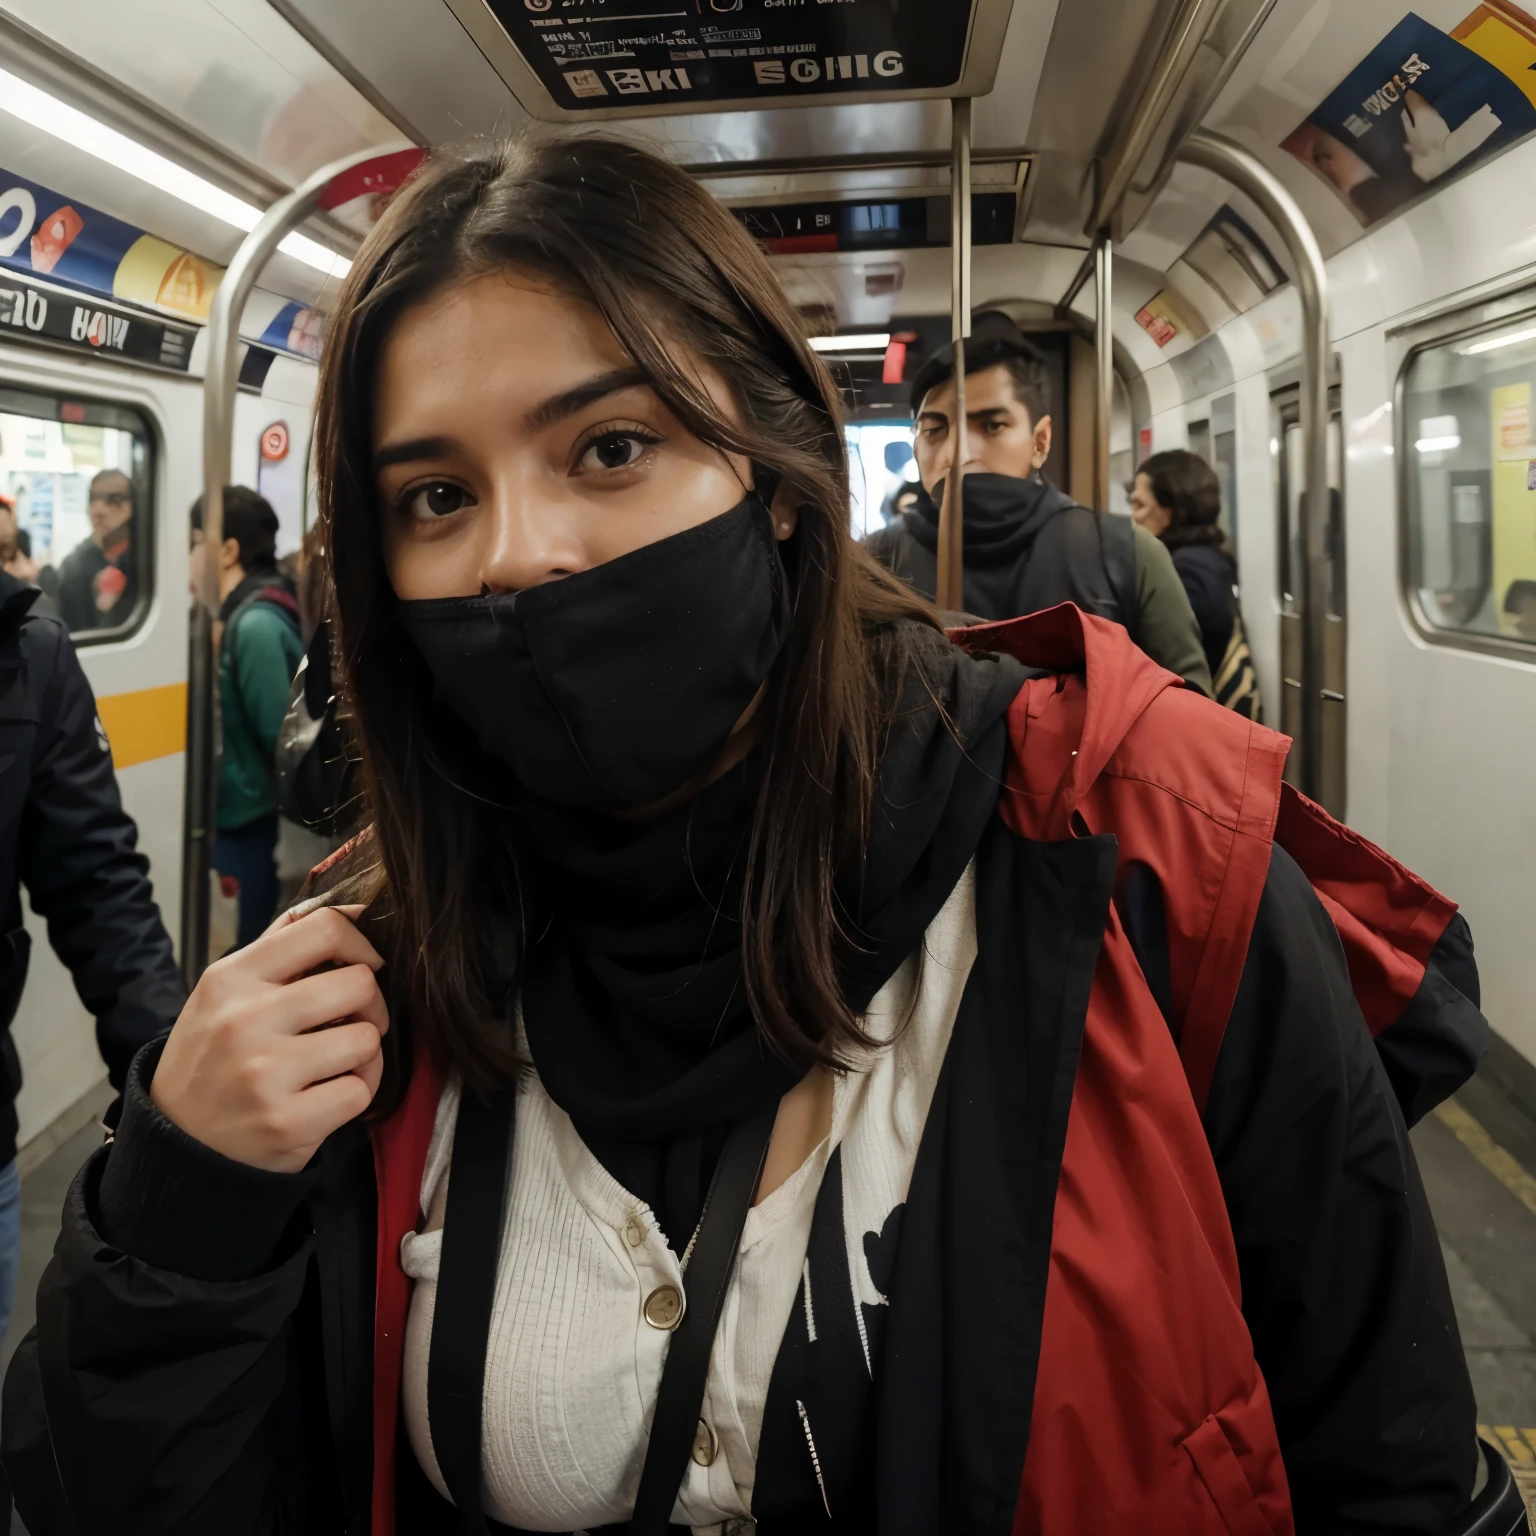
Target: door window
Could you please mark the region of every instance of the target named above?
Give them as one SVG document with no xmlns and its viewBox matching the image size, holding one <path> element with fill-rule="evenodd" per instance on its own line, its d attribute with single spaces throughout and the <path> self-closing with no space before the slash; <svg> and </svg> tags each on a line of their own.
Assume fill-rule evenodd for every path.
<svg viewBox="0 0 1536 1536">
<path fill-rule="evenodd" d="M 1533 426 L 1533 391 L 1536 387 L 1536 323 L 1529 318 L 1421 351 L 1412 358 L 1405 378 L 1399 452 L 1404 455 L 1408 528 L 1406 576 L 1411 607 L 1421 626 L 1433 633 L 1496 638 L 1520 646 L 1536 646 L 1536 430 Z"/>
<path fill-rule="evenodd" d="M 12 507 L 0 506 L 0 565 L 18 578 L 39 586 L 64 620 L 77 644 L 124 637 L 138 627 L 149 606 L 152 556 L 153 441 L 146 422 L 137 412 L 112 404 L 0 387 L 0 494 Z"/>
</svg>

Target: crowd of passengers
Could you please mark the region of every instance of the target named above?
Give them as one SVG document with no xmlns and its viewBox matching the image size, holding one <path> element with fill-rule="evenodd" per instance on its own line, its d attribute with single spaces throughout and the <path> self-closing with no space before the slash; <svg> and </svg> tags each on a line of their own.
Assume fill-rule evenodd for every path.
<svg viewBox="0 0 1536 1536">
<path fill-rule="evenodd" d="M 26 976 L 21 882 L 93 1013 L 118 1103 L 113 1137 L 81 1169 L 4 1392 L 0 1456 L 28 1531 L 43 1533 L 761 1532 L 1455 1533 L 1473 1528 L 1485 1471 L 1457 1323 L 1407 1129 L 1471 1075 L 1487 1042 L 1469 930 L 1451 902 L 1283 784 L 1287 741 L 1263 728 L 1212 471 L 1190 453 L 1158 454 L 1136 475 L 1130 519 L 1084 509 L 1047 480 L 1052 402 L 1042 359 L 1004 316 L 981 315 L 966 355 L 967 422 L 956 423 L 952 353 L 926 358 L 912 386 L 919 484 L 890 528 L 853 542 L 840 398 L 762 250 L 693 179 L 635 146 L 585 135 L 436 158 L 391 202 L 351 267 L 327 335 L 316 424 L 320 516 L 305 600 L 276 570 L 277 517 L 255 493 L 229 488 L 216 552 L 194 512 L 194 583 L 217 563 L 222 730 L 217 867 L 240 893 L 239 940 L 185 998 L 67 629 L 25 577 L 0 573 L 0 747 L 24 765 L 0 776 L 7 1017 Z M 281 917 L 273 858 L 294 712 L 323 732 L 324 829 L 357 825 Z M 938 530 L 960 454 L 964 613 L 936 612 Z M 15 1108 L 0 1172 L 0 1304 L 15 1290 Z M 333 773 L 343 729 L 352 758 L 344 817 Z"/>
</svg>

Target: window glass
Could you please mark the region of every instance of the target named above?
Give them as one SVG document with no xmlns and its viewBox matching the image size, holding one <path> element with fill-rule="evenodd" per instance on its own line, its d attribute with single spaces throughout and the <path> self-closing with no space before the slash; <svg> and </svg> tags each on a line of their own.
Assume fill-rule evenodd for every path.
<svg viewBox="0 0 1536 1536">
<path fill-rule="evenodd" d="M 0 561 L 11 574 L 40 586 L 77 639 L 117 638 L 130 631 L 147 606 L 153 457 L 151 438 L 142 417 L 122 407 L 0 387 L 0 494 L 15 504 L 9 513 L 0 504 Z"/>
<path fill-rule="evenodd" d="M 1536 378 L 1536 325 L 1530 319 L 1418 353 L 1408 368 L 1400 433 L 1407 462 L 1409 581 L 1423 620 L 1436 629 L 1536 643 L 1536 446 L 1531 396 Z"/>
<path fill-rule="evenodd" d="M 854 538 L 861 539 L 897 520 L 899 492 L 918 484 L 917 467 L 912 455 L 913 424 L 912 420 L 866 424 L 851 424 L 845 427 L 849 457 L 851 521 Z"/>
</svg>

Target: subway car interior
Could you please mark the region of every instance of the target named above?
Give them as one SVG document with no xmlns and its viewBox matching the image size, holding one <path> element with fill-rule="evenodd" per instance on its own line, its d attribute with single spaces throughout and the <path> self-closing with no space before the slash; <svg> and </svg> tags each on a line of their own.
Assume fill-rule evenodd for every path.
<svg viewBox="0 0 1536 1536">
<path fill-rule="evenodd" d="M 279 562 L 299 583 L 317 513 L 314 404 L 329 315 L 358 248 L 394 194 L 440 151 L 519 134 L 617 134 L 681 166 L 761 244 L 843 396 L 854 537 L 887 529 L 917 478 L 913 384 L 927 361 L 1005 316 L 1042 358 L 1054 399 L 1046 475 L 1082 507 L 1127 515 L 1143 462 L 1186 449 L 1214 469 L 1263 725 L 1290 737 L 1286 782 L 1454 900 L 1471 926 L 1491 1043 L 1475 1075 L 1412 1130 L 1486 1442 L 1501 1454 L 1536 1518 L 1536 942 L 1536 329 L 1536 3 L 1524 0 L 1149 0 L 680 0 L 667 13 L 633 0 L 0 0 L 0 539 L 7 565 L 58 607 L 98 704 L 98 727 L 188 985 L 235 943 L 236 883 L 214 868 L 219 599 L 193 548 L 217 546 L 227 484 L 254 488 L 277 511 Z M 22 1247 L 3 1364 L 32 1325 L 66 1193 L 113 1098 L 89 1013 L 30 905 L 31 968 L 14 1018 Z M 276 855 L 285 902 L 334 841 L 284 819 Z M 959 504 L 943 502 L 937 606 L 961 611 Z"/>
</svg>

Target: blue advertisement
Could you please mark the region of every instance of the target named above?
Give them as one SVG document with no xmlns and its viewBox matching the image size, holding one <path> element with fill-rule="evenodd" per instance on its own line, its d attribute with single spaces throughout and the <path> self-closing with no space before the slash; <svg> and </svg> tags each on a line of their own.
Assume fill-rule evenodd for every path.
<svg viewBox="0 0 1536 1536">
<path fill-rule="evenodd" d="M 1484 55 L 1411 13 L 1346 77 L 1281 146 L 1326 181 L 1365 227 L 1374 224 L 1415 199 L 1450 173 L 1466 171 L 1536 130 L 1536 108 L 1526 91 Z"/>
</svg>

